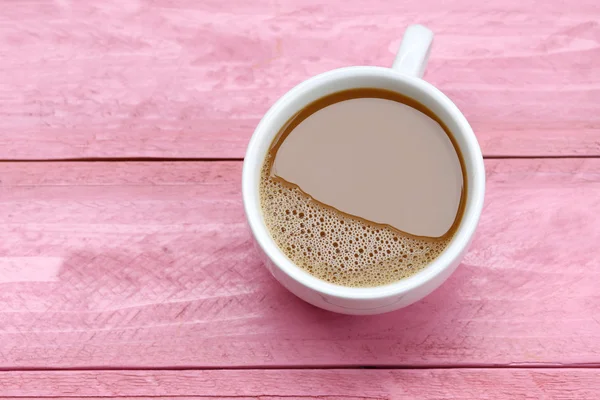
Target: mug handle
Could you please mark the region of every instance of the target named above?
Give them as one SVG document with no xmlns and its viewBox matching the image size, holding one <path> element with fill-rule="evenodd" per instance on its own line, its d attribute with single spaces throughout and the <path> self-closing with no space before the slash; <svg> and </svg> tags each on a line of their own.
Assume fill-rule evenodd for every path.
<svg viewBox="0 0 600 400">
<path fill-rule="evenodd" d="M 397 71 L 404 74 L 419 78 L 423 76 L 429 56 L 433 38 L 433 32 L 424 26 L 416 24 L 417 25 L 410 25 L 406 30 L 404 34 L 392 68 Z"/>
</svg>

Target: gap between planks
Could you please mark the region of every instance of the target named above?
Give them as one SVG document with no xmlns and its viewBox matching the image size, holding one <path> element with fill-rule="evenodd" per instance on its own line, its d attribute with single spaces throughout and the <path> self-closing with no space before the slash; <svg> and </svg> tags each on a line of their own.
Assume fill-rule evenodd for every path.
<svg viewBox="0 0 600 400">
<path fill-rule="evenodd" d="M 91 158 L 67 158 L 45 159 L 0 159 L 0 163 L 57 163 L 68 162 L 72 163 L 99 162 L 240 162 L 245 160 L 240 157 L 222 158 L 217 157 L 211 158 L 203 157 L 193 158 L 183 157 L 185 158 L 175 157 L 93 157 Z M 530 156 L 512 155 L 499 155 L 485 156 L 484 154 L 483 159 L 494 160 L 504 160 L 521 159 L 542 160 L 546 159 L 553 160 L 582 159 L 595 159 L 600 158 L 600 155 L 534 155 Z"/>
<path fill-rule="evenodd" d="M 424 370 L 492 370 L 600 370 L 600 363 L 573 363 L 569 364 L 553 363 L 526 363 L 504 364 L 467 364 L 411 365 L 362 365 L 358 366 L 342 365 L 287 365 L 222 366 L 218 367 L 204 366 L 161 366 L 157 367 L 145 366 L 134 367 L 128 366 L 113 366 L 59 367 L 18 367 L 10 368 L 0 367 L 0 373 L 21 372 L 98 372 L 129 371 L 133 372 L 140 371 L 149 371 L 156 372 L 167 371 L 171 372 L 184 371 L 309 371 L 317 371 L 342 370 L 346 371 L 363 370 L 397 370 L 401 371 Z"/>
</svg>

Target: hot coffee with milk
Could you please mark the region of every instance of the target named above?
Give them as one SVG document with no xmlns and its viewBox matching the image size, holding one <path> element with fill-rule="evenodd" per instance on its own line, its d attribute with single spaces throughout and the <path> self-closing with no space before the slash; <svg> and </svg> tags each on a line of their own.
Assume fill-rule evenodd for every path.
<svg viewBox="0 0 600 400">
<path fill-rule="evenodd" d="M 372 287 L 392 283 L 419 272 L 442 253 L 449 243 L 462 217 L 467 185 L 464 162 L 451 133 L 436 115 L 416 101 L 394 92 L 379 89 L 365 88 L 339 92 L 322 98 L 306 107 L 288 121 L 273 142 L 262 167 L 260 186 L 260 198 L 263 217 L 273 239 L 287 257 L 311 274 L 327 282 L 350 287 Z"/>
</svg>

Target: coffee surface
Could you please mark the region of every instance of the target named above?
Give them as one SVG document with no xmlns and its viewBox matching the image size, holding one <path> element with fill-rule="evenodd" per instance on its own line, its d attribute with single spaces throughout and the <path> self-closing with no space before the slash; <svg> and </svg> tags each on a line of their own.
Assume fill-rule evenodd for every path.
<svg viewBox="0 0 600 400">
<path fill-rule="evenodd" d="M 384 285 L 414 274 L 435 259 L 448 244 L 461 217 L 464 197 L 463 163 L 450 134 L 430 111 L 412 100 L 392 92 L 375 89 L 358 89 L 327 96 L 310 105 L 289 121 L 275 140 L 263 165 L 260 187 L 262 212 L 267 226 L 275 242 L 294 263 L 321 279 L 344 286 L 363 287 Z"/>
</svg>

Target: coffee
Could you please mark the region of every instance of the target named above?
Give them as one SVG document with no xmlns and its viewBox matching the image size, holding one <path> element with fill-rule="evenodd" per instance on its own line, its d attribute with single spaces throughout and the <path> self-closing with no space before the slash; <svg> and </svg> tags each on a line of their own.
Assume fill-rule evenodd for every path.
<svg viewBox="0 0 600 400">
<path fill-rule="evenodd" d="M 290 119 L 275 139 L 265 159 L 261 173 L 260 192 L 263 217 L 271 235 L 278 246 L 294 263 L 320 279 L 343 286 L 366 287 L 385 285 L 414 274 L 433 261 L 448 245 L 460 221 L 465 202 L 466 184 L 463 160 L 450 132 L 436 115 L 416 101 L 394 92 L 379 89 L 365 88 L 339 92 L 317 100 Z"/>
</svg>

